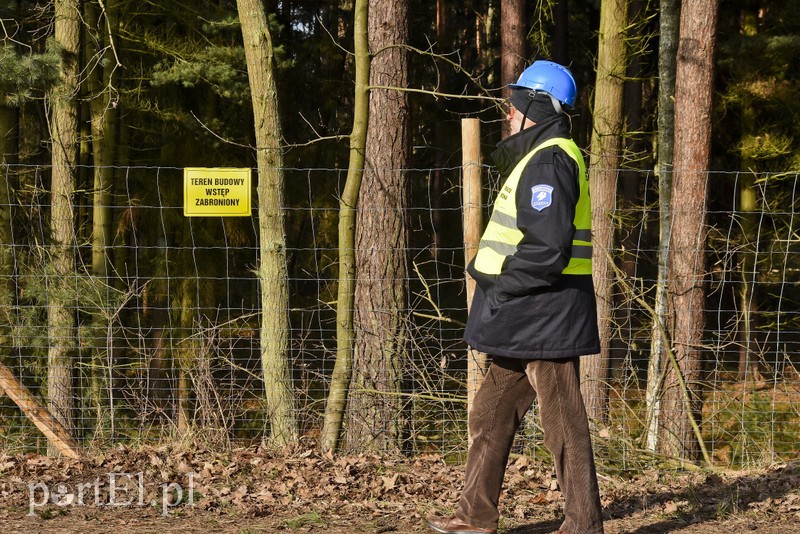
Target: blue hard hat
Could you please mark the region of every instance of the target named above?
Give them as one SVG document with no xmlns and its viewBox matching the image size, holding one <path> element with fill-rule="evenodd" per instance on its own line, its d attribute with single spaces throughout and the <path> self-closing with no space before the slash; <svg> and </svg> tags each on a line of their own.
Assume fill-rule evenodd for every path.
<svg viewBox="0 0 800 534">
<path fill-rule="evenodd" d="M 562 103 L 573 107 L 577 94 L 577 85 L 571 73 L 566 67 L 552 61 L 540 60 L 535 62 L 524 70 L 515 84 L 509 84 L 509 89 L 526 89 L 546 92 Z"/>
</svg>

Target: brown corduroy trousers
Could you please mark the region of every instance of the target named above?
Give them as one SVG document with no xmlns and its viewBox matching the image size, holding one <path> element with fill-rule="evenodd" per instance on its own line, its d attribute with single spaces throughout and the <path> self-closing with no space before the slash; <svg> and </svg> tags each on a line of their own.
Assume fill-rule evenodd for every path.
<svg viewBox="0 0 800 534">
<path fill-rule="evenodd" d="M 511 446 L 516 432 L 525 414 L 537 396 L 545 446 L 553 455 L 557 479 L 564 498 L 564 520 L 560 529 L 570 534 L 601 534 L 603 530 L 600 500 L 593 454 L 586 413 L 579 385 L 579 359 L 549 360 L 524 360 L 500 357 L 495 357 L 475 397 L 469 419 L 469 430 L 472 441 L 467 458 L 465 484 L 455 516 L 473 526 L 484 528 L 496 528 L 499 516 L 498 503 Z"/>
</svg>

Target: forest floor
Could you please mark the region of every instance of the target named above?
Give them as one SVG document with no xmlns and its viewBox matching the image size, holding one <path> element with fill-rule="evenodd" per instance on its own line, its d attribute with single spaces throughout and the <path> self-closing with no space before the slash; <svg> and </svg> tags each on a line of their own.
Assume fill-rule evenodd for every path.
<svg viewBox="0 0 800 534">
<path fill-rule="evenodd" d="M 245 534 L 265 532 L 392 533 L 428 532 L 423 518 L 432 513 L 449 514 L 457 500 L 463 477 L 463 465 L 450 465 L 434 454 L 402 459 L 371 456 L 330 456 L 308 451 L 292 454 L 277 454 L 253 448 L 216 452 L 198 447 L 165 446 L 136 448 L 124 447 L 88 454 L 79 460 L 32 455 L 0 455 L 0 533 L 65 532 L 126 534 L 134 532 L 229 533 Z M 673 470 L 651 467 L 610 475 L 599 468 L 600 485 L 608 534 L 755 532 L 774 534 L 800 533 L 800 463 L 787 463 L 756 471 Z M 516 455 L 509 464 L 501 507 L 501 534 L 547 534 L 559 528 L 562 499 L 549 464 Z"/>
</svg>

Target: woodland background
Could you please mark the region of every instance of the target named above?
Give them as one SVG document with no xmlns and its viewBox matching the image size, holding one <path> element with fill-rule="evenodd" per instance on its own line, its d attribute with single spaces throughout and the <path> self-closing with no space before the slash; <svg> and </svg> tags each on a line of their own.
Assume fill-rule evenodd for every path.
<svg viewBox="0 0 800 534">
<path fill-rule="evenodd" d="M 536 58 L 549 58 L 570 66 L 580 88 L 572 119 L 575 138 L 587 151 L 594 209 L 595 278 L 604 351 L 583 361 L 584 391 L 602 461 L 623 465 L 634 456 L 737 466 L 762 465 L 796 457 L 800 440 L 800 376 L 798 372 L 798 225 L 800 4 L 797 0 L 538 0 L 202 1 L 57 0 L 53 3 L 13 0 L 0 7 L 0 129 L 3 161 L 0 167 L 0 362 L 40 400 L 79 447 L 192 438 L 219 448 L 244 443 L 413 454 L 432 451 L 460 459 L 466 446 L 466 411 L 474 361 L 460 338 L 467 306 L 462 225 L 462 118 L 480 119 L 484 215 L 499 182 L 488 157 L 504 133 L 504 86 Z M 254 210 L 252 218 L 186 218 L 181 211 L 183 167 L 252 167 Z M 45 441 L 10 397 L 0 398 L 1 446 L 8 450 L 44 450 Z M 539 455 L 540 432 L 531 416 L 518 447 Z"/>
</svg>

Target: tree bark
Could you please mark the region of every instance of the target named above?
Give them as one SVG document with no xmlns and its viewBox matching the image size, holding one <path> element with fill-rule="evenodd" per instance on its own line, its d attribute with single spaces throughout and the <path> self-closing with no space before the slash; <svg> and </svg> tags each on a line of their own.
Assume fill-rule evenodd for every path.
<svg viewBox="0 0 800 534">
<path fill-rule="evenodd" d="M 88 79 L 90 104 L 92 152 L 94 165 L 92 236 L 92 274 L 106 281 L 109 266 L 108 249 L 111 238 L 111 190 L 113 182 L 116 140 L 117 109 L 115 79 L 115 71 L 119 65 L 114 52 L 110 47 L 115 46 L 115 36 L 108 32 L 116 29 L 117 21 L 116 0 L 106 0 L 104 12 L 92 16 L 97 44 L 97 48 L 101 50 L 101 56 L 94 58 L 103 68 L 95 68 Z"/>
<path fill-rule="evenodd" d="M 654 452 L 657 447 L 663 376 L 669 345 L 667 318 L 667 293 L 668 259 L 671 228 L 671 197 L 674 144 L 674 105 L 676 64 L 679 32 L 680 0 L 660 0 L 659 12 L 658 111 L 657 166 L 659 198 L 659 233 L 657 279 L 655 294 L 652 341 L 648 365 L 646 396 L 646 448 Z"/>
<path fill-rule="evenodd" d="M 755 321 L 758 306 L 756 288 L 757 276 L 756 257 L 758 253 L 758 202 L 756 184 L 757 161 L 750 156 L 744 156 L 740 168 L 744 170 L 737 181 L 739 192 L 741 229 L 742 239 L 740 257 L 741 286 L 739 292 L 739 318 L 738 322 L 739 354 L 738 379 L 743 382 L 750 380 L 761 381 L 758 359 L 758 347 L 753 335 L 756 328 Z M 748 1 L 741 11 L 741 33 L 744 38 L 756 36 L 758 31 L 757 16 L 758 3 Z M 756 112 L 750 100 L 750 95 L 745 92 L 742 96 L 742 139 L 752 135 L 757 135 Z"/>
<path fill-rule="evenodd" d="M 581 369 L 583 381 L 582 388 L 589 418 L 594 423 L 603 423 L 607 417 L 608 385 L 613 309 L 613 292 L 614 278 L 611 258 L 614 248 L 614 228 L 612 215 L 616 206 L 616 194 L 623 119 L 623 104 L 626 55 L 624 34 L 627 18 L 627 0 L 602 0 L 601 11 L 596 82 L 593 115 L 593 132 L 589 165 L 592 197 L 593 221 L 593 274 L 597 303 L 597 311 L 601 345 L 601 353 L 584 359 Z"/>
<path fill-rule="evenodd" d="M 370 96 L 364 173 L 360 196 L 362 204 L 357 212 L 356 231 L 355 348 L 348 417 L 347 445 L 351 449 L 400 450 L 404 425 L 404 402 L 402 398 L 403 366 L 407 348 L 406 295 L 408 232 L 406 218 L 408 199 L 406 170 L 410 154 L 409 101 L 405 89 L 408 85 L 408 52 L 401 46 L 408 43 L 408 0 L 370 0 L 368 23 L 369 46 L 373 57 L 370 69 Z"/>
<path fill-rule="evenodd" d="M 55 41 L 62 49 L 62 69 L 61 82 L 50 94 L 52 113 L 51 123 L 52 147 L 51 217 L 50 228 L 51 236 L 48 303 L 48 408 L 59 423 L 72 435 L 75 430 L 72 374 L 76 336 L 74 311 L 76 298 L 74 284 L 76 274 L 74 254 L 75 240 L 72 197 L 74 190 L 78 143 L 77 133 L 78 129 L 76 100 L 79 84 L 79 68 L 80 16 L 78 0 L 55 0 Z M 57 453 L 51 448 L 50 453 Z"/>
<path fill-rule="evenodd" d="M 557 0 L 554 9 L 554 29 L 552 51 L 552 57 L 554 61 L 563 65 L 570 65 L 569 44 L 570 44 L 569 35 L 569 4 L 568 0 Z"/>
<path fill-rule="evenodd" d="M 17 108 L 13 107 L 9 107 L 0 103 L 0 164 L 4 164 L 17 163 L 19 130 L 19 112 Z"/>
<path fill-rule="evenodd" d="M 13 205 L 12 198 L 14 198 L 18 180 L 13 169 L 6 165 L 18 163 L 19 145 L 19 124 L 20 118 L 19 109 L 15 106 L 10 106 L 0 99 L 0 351 L 0 363 L 12 352 L 14 345 L 11 328 L 16 320 L 12 317 L 15 301 L 14 277 L 15 273 L 14 235 L 11 222 Z M 20 18 L 20 2 L 9 2 L 7 6 L 0 9 L 0 17 Z"/>
<path fill-rule="evenodd" d="M 620 242 L 621 247 L 620 266 L 627 279 L 635 278 L 638 261 L 637 254 L 642 227 L 642 223 L 635 211 L 643 182 L 641 163 L 647 151 L 644 141 L 643 130 L 643 105 L 642 88 L 644 56 L 647 52 L 642 41 L 643 26 L 646 14 L 641 0 L 628 0 L 628 21 L 629 32 L 624 90 L 623 106 L 625 126 L 623 136 L 624 147 L 623 151 L 626 156 L 627 164 L 620 174 L 620 203 L 623 219 L 621 223 Z M 631 312 L 634 307 L 623 304 L 616 306 L 620 323 L 620 327 L 629 339 L 631 330 Z"/>
<path fill-rule="evenodd" d="M 282 210 L 284 193 L 282 154 L 280 145 L 281 133 L 278 111 L 278 101 L 273 69 L 273 45 L 263 4 L 258 0 L 237 0 L 245 51 L 254 115 L 258 170 L 258 202 L 260 245 L 260 260 L 258 268 L 261 296 L 261 356 L 265 395 L 265 406 L 271 433 L 270 438 L 272 443 L 279 446 L 289 446 L 297 443 L 298 435 L 292 388 L 289 355 L 288 291 L 284 221 Z"/>
<path fill-rule="evenodd" d="M 14 304 L 14 239 L 11 222 L 12 203 L 15 187 L 15 174 L 11 167 L 1 165 L 16 163 L 18 150 L 17 146 L 19 114 L 17 109 L 4 106 L 0 103 L 0 347 L 3 351 L 0 355 L 0 362 L 13 346 L 13 340 L 11 334 L 11 325 L 15 322 L 12 316 L 12 311 Z"/>
<path fill-rule="evenodd" d="M 112 48 L 115 44 L 115 36 L 110 33 L 117 27 L 116 0 L 106 0 L 104 10 L 99 12 L 100 5 L 92 3 L 86 5 L 87 39 L 94 39 L 96 44 L 86 49 L 98 54 L 87 58 L 86 64 L 98 64 L 90 69 L 86 81 L 90 113 L 91 145 L 93 161 L 92 228 L 91 242 L 92 246 L 91 273 L 97 283 L 96 287 L 104 294 L 103 286 L 111 286 L 109 277 L 112 212 L 111 194 L 113 183 L 116 141 L 117 108 L 115 99 L 114 72 L 119 65 Z M 106 313 L 97 313 L 93 320 L 96 334 L 93 350 L 91 372 L 91 394 L 95 415 L 95 431 L 102 433 L 113 415 L 109 410 L 108 365 L 110 360 L 107 345 L 110 310 L 106 309 Z"/>
<path fill-rule="evenodd" d="M 704 329 L 705 277 L 706 204 L 711 140 L 711 122 L 714 61 L 718 0 L 684 0 L 681 14 L 675 90 L 675 144 L 672 198 L 672 227 L 669 256 L 669 328 L 675 358 L 667 364 L 660 418 L 658 450 L 667 454 L 694 461 L 706 450 L 698 432 L 702 403 L 703 333 Z"/>
<path fill-rule="evenodd" d="M 501 0 L 501 20 L 500 24 L 501 42 L 501 74 L 502 96 L 506 99 L 511 95 L 507 85 L 516 81 L 526 65 L 526 37 L 528 28 L 526 24 L 525 2 L 521 0 Z M 510 133 L 510 121 L 502 120 L 502 138 L 507 137 Z"/>
<path fill-rule="evenodd" d="M 433 242 L 431 248 L 431 253 L 434 261 L 438 261 L 443 238 L 443 234 L 446 230 L 443 226 L 444 220 L 442 206 L 442 198 L 445 187 L 445 169 L 447 165 L 447 160 L 452 154 L 450 141 L 452 137 L 448 122 L 447 98 L 437 98 L 434 125 L 436 149 L 434 163 L 434 169 L 431 174 L 430 196 L 431 222 L 433 234 Z M 436 41 L 441 50 L 449 45 L 448 2 L 444 0 L 436 0 L 436 18 L 435 22 L 436 36 Z M 438 91 L 446 94 L 451 92 L 451 77 L 452 68 L 441 58 L 436 59 L 438 82 Z"/>
<path fill-rule="evenodd" d="M 5 163 L 17 163 L 18 159 L 19 137 L 19 108 L 15 105 L 10 105 L 2 99 L 0 99 L 0 164 Z M 14 1 L 7 1 L 5 6 L 0 7 L 0 18 L 4 19 L 9 18 L 17 20 L 21 20 L 21 8 L 19 0 Z M 5 202 L 6 196 L 0 197 L 0 203 Z M 10 43 L 4 46 L 12 46 Z"/>
<path fill-rule="evenodd" d="M 356 212 L 364 169 L 364 159 L 369 110 L 369 94 L 370 62 L 367 21 L 368 15 L 368 0 L 356 0 L 354 10 L 354 37 L 355 85 L 353 125 L 350 137 L 350 154 L 348 172 L 343 193 L 341 197 L 338 228 L 339 268 L 336 317 L 337 329 L 337 356 L 331 380 L 322 433 L 322 450 L 334 451 L 338 448 L 352 377 L 354 342 L 354 298 L 356 270 L 355 265 L 355 236 Z"/>
<path fill-rule="evenodd" d="M 198 290 L 197 286 L 198 280 L 190 275 L 187 263 L 190 259 L 190 255 L 182 252 L 179 256 L 180 269 L 184 274 L 181 278 L 179 289 L 173 301 L 173 305 L 176 309 L 177 319 L 176 337 L 181 341 L 173 347 L 175 373 L 177 374 L 176 387 L 176 408 L 177 430 L 180 435 L 188 435 L 192 425 L 193 417 L 193 411 L 191 406 L 193 377 L 201 348 L 198 337 L 194 335 L 196 312 L 200 304 L 197 298 Z"/>
</svg>

